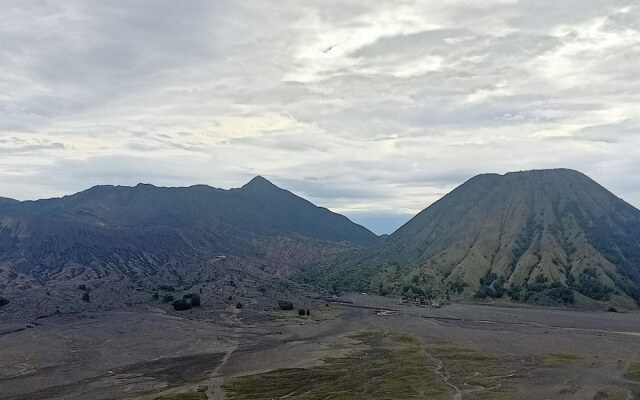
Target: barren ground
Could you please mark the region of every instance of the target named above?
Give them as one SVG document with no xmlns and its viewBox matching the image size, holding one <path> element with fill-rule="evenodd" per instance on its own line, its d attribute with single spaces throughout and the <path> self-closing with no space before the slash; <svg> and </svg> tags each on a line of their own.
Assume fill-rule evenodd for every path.
<svg viewBox="0 0 640 400">
<path fill-rule="evenodd" d="M 305 299 L 293 302 L 311 310 L 311 317 L 297 317 L 297 309 L 286 312 L 250 304 L 243 309 L 197 310 L 175 313 L 164 309 L 143 307 L 92 314 L 60 315 L 24 323 L 0 321 L 0 399 L 173 399 L 274 398 L 274 394 L 287 399 L 346 398 L 530 399 L 640 399 L 640 383 L 635 382 L 634 363 L 640 361 L 640 314 L 453 304 L 437 310 L 397 304 L 393 299 L 354 294 L 343 299 L 353 303 L 339 303 Z M 321 378 L 337 382 L 326 386 L 318 383 Z M 400 386 L 403 377 L 413 377 Z"/>
</svg>

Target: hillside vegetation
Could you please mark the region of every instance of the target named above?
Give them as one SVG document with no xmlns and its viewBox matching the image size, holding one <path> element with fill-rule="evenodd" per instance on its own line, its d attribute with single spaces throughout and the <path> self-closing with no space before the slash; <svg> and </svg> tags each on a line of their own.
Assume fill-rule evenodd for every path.
<svg viewBox="0 0 640 400">
<path fill-rule="evenodd" d="M 311 271 L 306 278 L 318 281 L 333 289 L 354 289 L 408 297 L 504 299 L 542 305 L 563 305 L 596 306 L 604 303 L 634 309 L 640 302 L 640 211 L 620 199 L 586 176 L 574 170 L 558 169 L 509 173 L 504 175 L 486 174 L 474 177 L 420 213 L 394 233 L 379 247 L 351 259 L 344 259 L 329 271 Z"/>
</svg>

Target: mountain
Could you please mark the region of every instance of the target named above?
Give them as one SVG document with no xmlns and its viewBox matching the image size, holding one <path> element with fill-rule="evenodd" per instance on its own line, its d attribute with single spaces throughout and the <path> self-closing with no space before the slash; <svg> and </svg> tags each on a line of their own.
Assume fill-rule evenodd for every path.
<svg viewBox="0 0 640 400">
<path fill-rule="evenodd" d="M 149 297 L 149 291 L 159 286 L 191 286 L 204 282 L 227 282 L 237 286 L 239 281 L 251 280 L 253 287 L 272 278 L 288 278 L 299 266 L 328 263 L 342 253 L 371 246 L 379 240 L 377 236 L 343 216 L 316 206 L 259 176 L 239 189 L 224 190 L 202 185 L 170 189 L 141 183 L 135 187 L 113 186 L 97 186 L 76 194 L 60 198 L 23 202 L 0 198 L 0 294 L 20 297 L 28 304 L 31 298 L 38 298 L 35 309 L 55 303 L 50 298 L 78 298 L 78 286 L 93 288 L 94 303 L 116 305 L 121 302 L 136 302 Z"/>
<path fill-rule="evenodd" d="M 582 173 L 566 169 L 555 169 L 499 174 L 485 174 L 474 177 L 421 212 L 386 239 L 382 245 L 337 268 L 324 281 L 340 285 L 387 294 L 434 297 L 447 295 L 457 297 L 501 298 L 543 305 L 584 305 L 611 304 L 634 309 L 640 302 L 640 211 L 614 195 Z"/>
</svg>

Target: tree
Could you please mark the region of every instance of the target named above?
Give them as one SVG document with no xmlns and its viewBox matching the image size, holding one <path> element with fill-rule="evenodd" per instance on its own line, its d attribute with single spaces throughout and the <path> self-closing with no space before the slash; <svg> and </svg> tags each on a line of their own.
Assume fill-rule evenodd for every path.
<svg viewBox="0 0 640 400">
<path fill-rule="evenodd" d="M 3 297 L 0 297 L 0 308 L 8 304 L 9 304 L 9 300 Z"/>
<path fill-rule="evenodd" d="M 310 316 L 310 312 L 307 308 L 306 313 L 307 314 L 305 315 Z"/>
<path fill-rule="evenodd" d="M 192 308 L 192 306 L 190 302 L 184 299 L 180 299 L 182 300 L 177 300 L 173 302 L 173 304 L 174 310 L 179 311 L 188 310 Z"/>
<path fill-rule="evenodd" d="M 278 303 L 280 309 L 283 310 L 293 310 L 294 307 L 292 302 L 291 301 L 281 300 Z"/>
<path fill-rule="evenodd" d="M 243 308 L 243 304 L 240 302 L 239 301 L 236 305 L 237 310 L 238 309 L 242 309 Z"/>
<path fill-rule="evenodd" d="M 305 309 L 299 309 L 298 312 L 299 316 L 305 316 L 306 314 Z"/>
<path fill-rule="evenodd" d="M 83 296 L 82 295 L 82 300 L 88 303 L 90 303 L 90 296 L 88 292 L 85 292 Z"/>
</svg>

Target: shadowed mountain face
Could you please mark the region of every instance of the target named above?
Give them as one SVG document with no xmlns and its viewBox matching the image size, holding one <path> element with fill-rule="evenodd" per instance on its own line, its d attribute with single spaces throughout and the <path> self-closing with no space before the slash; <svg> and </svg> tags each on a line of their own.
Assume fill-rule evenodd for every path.
<svg viewBox="0 0 640 400">
<path fill-rule="evenodd" d="M 315 206 L 307 201 L 275 186 L 262 177 L 257 177 L 240 189 L 225 190 L 204 186 L 181 188 L 164 188 L 141 184 L 135 187 L 98 186 L 74 195 L 53 199 L 21 202 L 0 198 L 0 293 L 19 290 L 28 292 L 40 287 L 77 288 L 80 282 L 91 282 L 102 285 L 117 282 L 137 288 L 169 283 L 224 279 L 232 269 L 240 276 L 253 276 L 256 280 L 287 276 L 300 265 L 328 262 L 343 252 L 370 246 L 378 241 L 377 236 L 343 216 Z"/>
<path fill-rule="evenodd" d="M 353 270 L 365 270 L 364 287 L 370 290 L 399 294 L 412 292 L 432 294 L 445 291 L 452 295 L 505 298 L 542 304 L 590 303 L 592 299 L 632 307 L 640 300 L 640 211 L 615 196 L 583 174 L 571 170 L 559 169 L 511 173 L 505 175 L 487 174 L 474 177 L 420 213 L 390 236 L 381 247 L 369 252 L 364 258 L 350 264 Z M 346 275 L 350 285 L 360 280 L 351 273 Z"/>
</svg>

